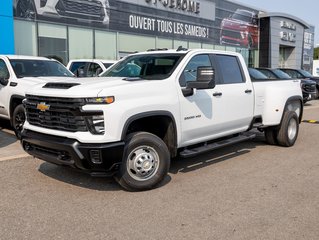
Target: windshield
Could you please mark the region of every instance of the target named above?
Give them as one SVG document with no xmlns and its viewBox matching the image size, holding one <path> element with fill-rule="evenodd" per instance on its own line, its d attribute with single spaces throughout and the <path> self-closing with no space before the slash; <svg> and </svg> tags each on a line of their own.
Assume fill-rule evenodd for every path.
<svg viewBox="0 0 319 240">
<path fill-rule="evenodd" d="M 286 73 L 278 69 L 275 69 L 273 70 L 274 72 L 278 77 L 278 78 L 283 79 L 290 79 L 291 77 Z"/>
<path fill-rule="evenodd" d="M 114 64 L 112 63 L 103 63 L 103 64 L 105 67 L 106 68 L 110 67 L 110 66 Z"/>
<path fill-rule="evenodd" d="M 170 76 L 178 64 L 178 63 L 182 58 L 185 54 L 152 54 L 154 55 L 148 54 L 139 55 L 133 55 L 126 58 L 120 61 L 116 64 L 110 67 L 102 76 L 105 77 L 119 77 L 136 78 L 149 79 L 147 80 L 156 79 L 164 79 Z"/>
<path fill-rule="evenodd" d="M 233 19 L 236 19 L 241 21 L 250 23 L 252 20 L 252 15 L 247 12 L 241 11 L 236 11 L 232 16 Z"/>
<path fill-rule="evenodd" d="M 306 77 L 311 78 L 312 76 L 310 73 L 304 70 L 299 70 L 301 74 L 305 76 Z"/>
<path fill-rule="evenodd" d="M 16 75 L 18 78 L 29 77 L 43 77 L 47 76 L 58 77 L 73 77 L 72 73 L 66 69 L 66 67 L 60 63 L 56 61 L 50 60 L 42 60 L 16 59 L 11 59 L 10 62 Z"/>
<path fill-rule="evenodd" d="M 248 69 L 250 77 L 254 80 L 264 80 L 269 78 L 261 72 L 253 68 L 250 68 Z"/>
</svg>

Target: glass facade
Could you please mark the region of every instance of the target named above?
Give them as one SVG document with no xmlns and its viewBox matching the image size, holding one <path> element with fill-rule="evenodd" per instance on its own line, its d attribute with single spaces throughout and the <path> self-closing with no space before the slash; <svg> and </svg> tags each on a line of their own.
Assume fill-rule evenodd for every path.
<svg viewBox="0 0 319 240">
<path fill-rule="evenodd" d="M 248 49 L 244 48 L 203 43 L 191 41 L 185 41 L 173 39 L 146 36 L 107 31 L 92 29 L 82 28 L 57 24 L 45 23 L 19 20 L 15 20 L 15 46 L 16 54 L 25 55 L 46 56 L 55 58 L 66 64 L 71 59 L 94 59 L 92 58 L 115 60 L 120 58 L 128 54 L 140 51 L 145 51 L 149 49 L 162 48 L 172 48 L 176 49 L 180 46 L 187 48 L 203 48 L 227 51 L 241 52 L 244 57 L 248 65 L 249 58 Z"/>
<path fill-rule="evenodd" d="M 176 49 L 180 46 L 187 48 L 206 48 L 224 51 L 249 52 L 258 51 L 258 10 L 225 0 L 194 0 L 190 1 L 193 5 L 187 9 L 173 0 L 170 6 L 161 1 L 107 0 L 82 1 L 74 0 L 68 0 L 68 4 L 64 6 L 60 1 L 52 0 L 41 1 L 41 4 L 23 4 L 25 0 L 17 0 L 13 7 L 15 38 L 15 48 L 17 54 L 37 55 L 54 57 L 65 64 L 71 59 L 94 58 L 116 60 L 131 53 L 152 49 L 171 48 Z M 255 54 L 244 55 L 247 64 L 254 64 L 255 60 L 249 59 Z"/>
</svg>

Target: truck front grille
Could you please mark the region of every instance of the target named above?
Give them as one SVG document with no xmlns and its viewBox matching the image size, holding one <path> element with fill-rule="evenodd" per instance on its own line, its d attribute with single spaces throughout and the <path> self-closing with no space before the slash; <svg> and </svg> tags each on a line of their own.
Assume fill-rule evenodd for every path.
<svg viewBox="0 0 319 240">
<path fill-rule="evenodd" d="M 306 83 L 302 85 L 302 90 L 307 93 L 315 93 L 316 91 L 316 84 L 310 84 Z"/>
<path fill-rule="evenodd" d="M 102 21 L 105 16 L 105 12 L 103 7 L 101 1 L 93 0 L 90 1 L 86 0 L 59 0 L 58 4 L 56 5 L 56 9 L 59 14 L 63 16 L 78 18 L 87 18 L 91 20 L 100 20 Z"/>
<path fill-rule="evenodd" d="M 39 96 L 27 95 L 24 104 L 26 111 L 26 116 L 27 120 L 31 125 L 40 126 L 45 128 L 65 131 L 74 132 L 80 131 L 83 132 L 88 131 L 86 123 L 85 113 L 81 111 L 81 107 L 85 104 L 85 100 L 77 98 L 76 99 L 70 98 L 66 98 L 44 97 Z"/>
<path fill-rule="evenodd" d="M 221 36 L 224 37 L 236 39 L 239 39 L 237 40 L 241 39 L 241 37 L 240 32 L 232 30 L 223 30 Z"/>
</svg>

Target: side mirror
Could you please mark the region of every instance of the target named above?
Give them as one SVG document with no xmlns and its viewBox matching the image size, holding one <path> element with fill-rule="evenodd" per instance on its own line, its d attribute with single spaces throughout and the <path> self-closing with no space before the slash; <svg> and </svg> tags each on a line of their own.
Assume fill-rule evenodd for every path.
<svg viewBox="0 0 319 240">
<path fill-rule="evenodd" d="M 4 86 L 8 85 L 8 81 L 9 82 L 7 78 L 0 77 L 0 84 Z"/>
<path fill-rule="evenodd" d="M 197 70 L 197 76 L 196 81 L 193 81 L 187 82 L 187 84 L 186 88 L 189 88 L 194 89 L 192 88 L 199 89 L 211 89 L 215 87 L 215 76 L 214 69 L 211 67 L 198 67 Z"/>
</svg>

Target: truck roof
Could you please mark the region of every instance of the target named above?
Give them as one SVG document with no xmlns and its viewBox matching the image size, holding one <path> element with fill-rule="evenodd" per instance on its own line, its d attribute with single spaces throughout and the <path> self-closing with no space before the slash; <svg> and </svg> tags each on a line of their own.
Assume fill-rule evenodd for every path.
<svg viewBox="0 0 319 240">
<path fill-rule="evenodd" d="M 241 54 L 238 53 L 229 51 L 218 50 L 208 49 L 182 49 L 184 50 L 168 49 L 160 50 L 154 49 L 154 50 L 152 49 L 150 50 L 133 54 L 131 55 L 148 54 L 174 54 L 178 53 L 182 54 L 191 53 L 201 53 L 224 54 L 237 56 Z"/>
<path fill-rule="evenodd" d="M 33 56 L 21 55 L 0 55 L 0 57 L 7 57 L 9 59 L 19 59 L 34 60 L 54 60 L 46 57 Z"/>
</svg>

